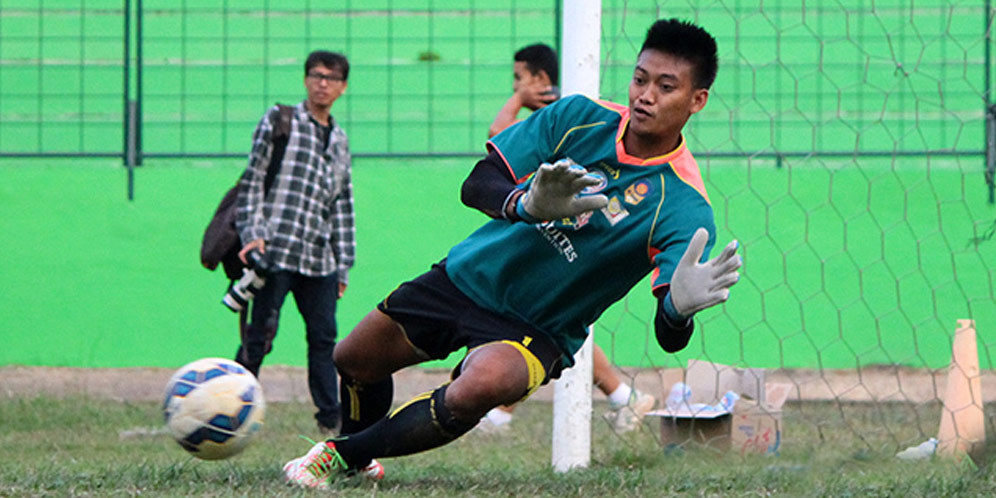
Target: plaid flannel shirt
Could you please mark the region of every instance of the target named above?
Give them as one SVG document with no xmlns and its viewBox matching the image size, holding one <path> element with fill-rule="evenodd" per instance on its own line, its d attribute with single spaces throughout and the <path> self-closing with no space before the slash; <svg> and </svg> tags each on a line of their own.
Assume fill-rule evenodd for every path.
<svg viewBox="0 0 996 498">
<path fill-rule="evenodd" d="M 330 116 L 331 133 L 326 148 L 321 126 L 311 118 L 303 101 L 295 107 L 285 154 L 272 185 L 264 198 L 264 180 L 273 149 L 272 135 L 274 127 L 271 117 L 280 115 L 275 106 L 262 118 L 256 128 L 248 165 L 238 184 L 237 228 L 243 245 L 255 239 L 265 239 L 266 252 L 275 267 L 308 276 L 326 276 L 337 270 L 339 282 L 346 283 L 355 257 L 355 225 L 351 176 L 351 161 L 346 134 Z"/>
</svg>

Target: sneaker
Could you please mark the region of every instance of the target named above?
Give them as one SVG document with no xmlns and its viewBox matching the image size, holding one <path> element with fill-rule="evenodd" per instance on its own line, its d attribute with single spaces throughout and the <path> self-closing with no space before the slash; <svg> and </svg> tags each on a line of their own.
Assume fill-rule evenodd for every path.
<svg viewBox="0 0 996 498">
<path fill-rule="evenodd" d="M 320 417 L 316 413 L 316 424 L 319 431 L 326 439 L 336 436 L 341 432 L 342 418 L 339 412 L 334 411 Z"/>
<path fill-rule="evenodd" d="M 372 459 L 370 463 L 358 472 L 358 475 L 370 480 L 382 480 L 385 475 L 384 467 L 376 459 Z"/>
<path fill-rule="evenodd" d="M 499 408 L 493 408 L 481 419 L 474 429 L 484 434 L 503 434 L 510 431 L 513 415 L 509 412 L 504 411 Z"/>
<path fill-rule="evenodd" d="M 475 426 L 475 430 L 482 434 L 493 435 L 502 435 L 510 432 L 510 424 L 507 423 L 503 424 L 496 424 L 488 419 L 483 417 L 480 422 Z"/>
<path fill-rule="evenodd" d="M 637 428 L 646 414 L 653 409 L 656 403 L 656 399 L 651 395 L 642 393 L 634 390 L 631 396 L 628 404 L 616 407 L 610 407 L 610 411 L 605 414 L 605 418 L 610 424 L 615 432 L 620 434 L 629 432 Z"/>
<path fill-rule="evenodd" d="M 332 426 L 327 426 L 321 422 L 317 422 L 317 427 L 319 432 L 321 433 L 323 437 L 336 437 L 339 433 L 339 423 Z"/>
<path fill-rule="evenodd" d="M 338 472 L 345 472 L 347 465 L 337 451 L 334 443 L 330 441 L 317 443 L 303 456 L 287 462 L 283 468 L 287 484 L 319 489 L 328 489 L 328 479 Z"/>
</svg>

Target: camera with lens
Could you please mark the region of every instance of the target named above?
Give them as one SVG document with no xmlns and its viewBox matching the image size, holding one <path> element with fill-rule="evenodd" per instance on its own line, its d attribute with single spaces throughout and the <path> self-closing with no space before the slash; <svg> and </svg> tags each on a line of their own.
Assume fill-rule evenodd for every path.
<svg viewBox="0 0 996 498">
<path fill-rule="evenodd" d="M 253 249 L 245 255 L 249 266 L 243 270 L 243 276 L 238 280 L 233 282 L 229 287 L 222 300 L 224 305 L 234 312 L 238 312 L 244 309 L 265 284 L 265 278 L 270 269 L 269 260 L 257 249 Z"/>
</svg>

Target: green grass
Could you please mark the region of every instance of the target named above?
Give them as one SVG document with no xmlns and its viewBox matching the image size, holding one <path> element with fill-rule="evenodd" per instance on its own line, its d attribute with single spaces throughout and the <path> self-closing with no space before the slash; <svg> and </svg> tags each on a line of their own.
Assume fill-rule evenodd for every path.
<svg viewBox="0 0 996 498">
<path fill-rule="evenodd" d="M 597 418 L 607 407 L 597 403 L 591 467 L 558 475 L 550 469 L 551 404 L 535 401 L 519 406 L 511 433 L 501 436 L 473 432 L 443 448 L 421 454 L 384 461 L 388 478 L 377 484 L 354 479 L 334 482 L 333 493 L 339 496 L 767 496 L 986 496 L 996 493 L 996 469 L 992 463 L 944 460 L 910 462 L 894 459 L 895 445 L 872 448 L 857 441 L 848 429 L 812 431 L 812 414 L 836 411 L 827 405 L 790 406 L 785 413 L 785 440 L 778 456 L 721 455 L 711 449 L 693 448 L 665 451 L 658 442 L 656 427 L 648 423 L 644 430 L 620 438 Z M 142 427 L 153 429 L 162 421 L 158 404 L 151 402 L 123 402 L 89 398 L 5 398 L 0 401 L 0 496 L 295 496 L 315 493 L 289 488 L 281 483 L 282 463 L 307 451 L 309 444 L 298 435 L 316 436 L 308 404 L 275 403 L 268 406 L 265 427 L 243 453 L 226 461 L 208 462 L 191 458 L 164 434 L 120 439 L 119 432 Z M 856 431 L 877 434 L 881 416 L 869 405 L 848 405 L 844 409 Z M 915 425 L 909 410 L 894 410 L 893 421 L 908 426 Z"/>
</svg>

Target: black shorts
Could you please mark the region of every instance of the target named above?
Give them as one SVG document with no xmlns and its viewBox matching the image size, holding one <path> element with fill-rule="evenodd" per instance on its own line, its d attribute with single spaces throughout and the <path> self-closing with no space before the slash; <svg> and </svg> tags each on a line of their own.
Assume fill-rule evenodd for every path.
<svg viewBox="0 0 996 498">
<path fill-rule="evenodd" d="M 445 259 L 418 277 L 402 284 L 377 306 L 378 310 L 388 315 L 401 326 L 410 343 L 429 359 L 445 359 L 451 353 L 465 347 L 470 351 L 478 347 L 497 342 L 510 344 L 521 352 L 530 368 L 530 385 L 526 397 L 551 379 L 559 378 L 562 368 L 562 353 L 546 335 L 531 325 L 517 319 L 501 315 L 477 305 L 453 284 L 445 272 Z M 453 371 L 453 378 L 459 375 L 460 364 Z"/>
</svg>

